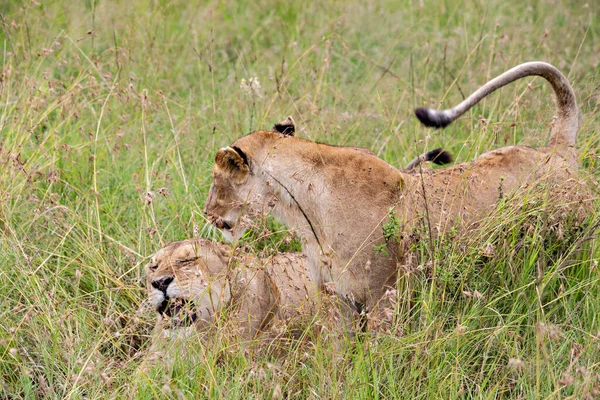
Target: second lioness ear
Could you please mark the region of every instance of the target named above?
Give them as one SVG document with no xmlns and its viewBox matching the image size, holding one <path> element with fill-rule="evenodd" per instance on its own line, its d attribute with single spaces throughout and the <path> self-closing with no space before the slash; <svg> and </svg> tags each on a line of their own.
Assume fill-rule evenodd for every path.
<svg viewBox="0 0 600 400">
<path fill-rule="evenodd" d="M 292 117 L 288 116 L 285 120 L 278 123 L 274 125 L 273 129 L 278 132 L 284 135 L 289 136 L 294 136 L 295 134 L 296 128 L 295 123 Z"/>
<path fill-rule="evenodd" d="M 245 182 L 249 173 L 249 167 L 244 153 L 240 149 L 229 147 L 219 149 L 215 157 L 215 164 L 221 171 L 223 173 L 236 184 L 240 184 Z"/>
</svg>

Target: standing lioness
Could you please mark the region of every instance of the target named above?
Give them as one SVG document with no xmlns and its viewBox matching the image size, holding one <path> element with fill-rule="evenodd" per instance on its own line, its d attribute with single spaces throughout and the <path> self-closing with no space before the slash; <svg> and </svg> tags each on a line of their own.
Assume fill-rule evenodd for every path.
<svg viewBox="0 0 600 400">
<path fill-rule="evenodd" d="M 394 284 L 398 261 L 402 262 L 407 243 L 416 226 L 426 226 L 432 236 L 455 226 L 465 229 L 472 227 L 492 211 L 499 198 L 543 182 L 545 190 L 576 195 L 580 191 L 580 204 L 586 200 L 584 186 L 574 179 L 576 171 L 576 152 L 574 148 L 577 129 L 577 108 L 573 91 L 565 77 L 553 66 L 539 61 L 520 65 L 492 80 L 455 108 L 443 111 L 420 109 L 415 112 L 425 125 L 445 127 L 491 92 L 515 80 L 532 75 L 542 76 L 551 84 L 557 99 L 557 117 L 553 127 L 549 146 L 538 149 L 522 146 L 510 146 L 488 152 L 467 163 L 448 168 L 412 173 L 400 171 L 373 155 L 301 139 L 284 129 L 254 132 L 217 151 L 213 171 L 213 181 L 206 204 L 205 211 L 213 223 L 234 238 L 241 233 L 238 224 L 241 215 L 249 208 L 259 211 L 268 210 L 277 218 L 301 234 L 310 275 L 319 286 L 330 281 L 339 293 L 360 309 L 364 306 L 371 307 L 381 296 L 386 286 Z M 390 209 L 400 221 L 401 237 L 384 237 L 383 227 L 390 215 Z M 387 251 L 378 251 L 383 245 L 387 245 Z"/>
</svg>

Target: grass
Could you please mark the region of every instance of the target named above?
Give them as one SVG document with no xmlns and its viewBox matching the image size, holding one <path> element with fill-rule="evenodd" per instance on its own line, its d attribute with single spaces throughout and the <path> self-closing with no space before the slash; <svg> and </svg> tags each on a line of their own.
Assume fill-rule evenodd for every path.
<svg viewBox="0 0 600 400">
<path fill-rule="evenodd" d="M 210 170 L 216 149 L 255 129 L 268 128 L 287 115 L 294 115 L 302 137 L 329 143 L 367 147 L 398 167 L 426 149 L 443 146 L 463 162 L 494 147 L 513 144 L 543 145 L 547 142 L 553 109 L 550 87 L 539 79 L 522 80 L 491 97 L 443 132 L 426 130 L 411 116 L 414 107 L 455 104 L 486 80 L 519 63 L 536 59 L 550 62 L 567 74 L 577 93 L 581 116 L 578 141 L 584 173 L 597 185 L 600 174 L 599 10 L 594 2 L 555 0 L 544 2 L 453 0 L 425 1 L 284 3 L 262 0 L 254 2 L 116 1 L 49 2 L 5 2 L 0 8 L 0 283 L 0 396 L 7 398 L 185 398 L 204 397 L 227 398 L 598 398 L 600 394 L 600 244 L 592 223 L 580 228 L 567 220 L 550 224 L 551 204 L 500 208 L 483 228 L 460 241 L 438 241 L 433 248 L 416 249 L 436 265 L 409 272 L 400 281 L 393 330 L 388 334 L 371 334 L 362 343 L 350 340 L 339 343 L 317 336 L 289 346 L 284 356 L 250 350 L 223 336 L 205 343 L 193 340 L 174 347 L 172 359 L 141 373 L 139 367 L 147 353 L 154 315 L 144 308 L 143 265 L 150 254 L 169 241 L 209 234 L 202 210 L 210 182 Z M 249 249 L 274 251 L 281 236 L 257 242 L 248 239 Z M 256 77 L 261 88 L 244 91 L 240 82 Z M 598 200 L 590 222 L 597 222 Z"/>
</svg>

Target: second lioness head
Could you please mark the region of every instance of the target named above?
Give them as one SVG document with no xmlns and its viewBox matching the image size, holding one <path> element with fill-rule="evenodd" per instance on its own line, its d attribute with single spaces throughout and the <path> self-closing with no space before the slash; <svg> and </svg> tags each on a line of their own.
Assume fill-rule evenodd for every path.
<svg viewBox="0 0 600 400">
<path fill-rule="evenodd" d="M 160 321 L 172 327 L 209 324 L 217 313 L 231 301 L 231 294 L 227 274 L 229 256 L 228 252 L 229 248 L 204 239 L 188 239 L 171 243 L 158 251 L 145 266 L 147 291 L 150 302 L 157 312 Z"/>
</svg>

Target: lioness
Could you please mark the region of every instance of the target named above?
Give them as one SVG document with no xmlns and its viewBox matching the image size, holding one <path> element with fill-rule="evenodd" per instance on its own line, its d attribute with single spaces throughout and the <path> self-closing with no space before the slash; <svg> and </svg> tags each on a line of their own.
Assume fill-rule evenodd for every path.
<svg viewBox="0 0 600 400">
<path fill-rule="evenodd" d="M 399 170 L 373 155 L 298 138 L 281 123 L 274 131 L 256 131 L 217 151 L 213 171 L 213 180 L 204 210 L 212 222 L 233 240 L 242 233 L 238 226 L 239 217 L 248 209 L 267 211 L 301 235 L 311 278 L 319 285 L 331 282 L 339 294 L 360 309 L 371 306 L 379 299 L 386 287 L 394 285 L 398 262 L 402 263 L 411 234 L 417 225 L 426 227 L 432 236 L 459 224 L 462 230 L 471 228 L 492 211 L 501 196 L 515 193 L 538 182 L 543 182 L 547 190 L 581 195 L 573 204 L 581 204 L 587 200 L 585 186 L 574 179 L 577 168 L 577 155 L 574 147 L 577 128 L 577 108 L 574 93 L 568 81 L 554 66 L 541 62 L 533 62 L 519 65 L 487 83 L 455 108 L 442 111 L 419 109 L 415 112 L 424 125 L 441 127 L 449 124 L 493 91 L 523 77 L 534 75 L 543 76 L 551 85 L 557 98 L 557 117 L 553 126 L 549 146 L 538 149 L 524 146 L 509 146 L 485 153 L 471 161 L 448 168 L 415 172 Z M 384 236 L 383 227 L 391 213 L 400 221 L 402 231 L 398 240 Z M 388 251 L 378 251 L 383 243 Z"/>
<path fill-rule="evenodd" d="M 276 318 L 281 324 L 291 324 L 302 317 L 315 315 L 315 285 L 307 276 L 304 266 L 304 256 L 300 254 L 286 253 L 263 259 L 250 254 L 235 256 L 230 246 L 203 239 L 188 239 L 171 243 L 157 251 L 145 267 L 148 298 L 157 312 L 157 328 L 175 328 L 193 325 L 203 330 L 214 326 L 218 317 L 224 314 L 224 322 L 233 322 L 233 327 L 243 338 L 250 338 L 271 326 Z"/>
</svg>

